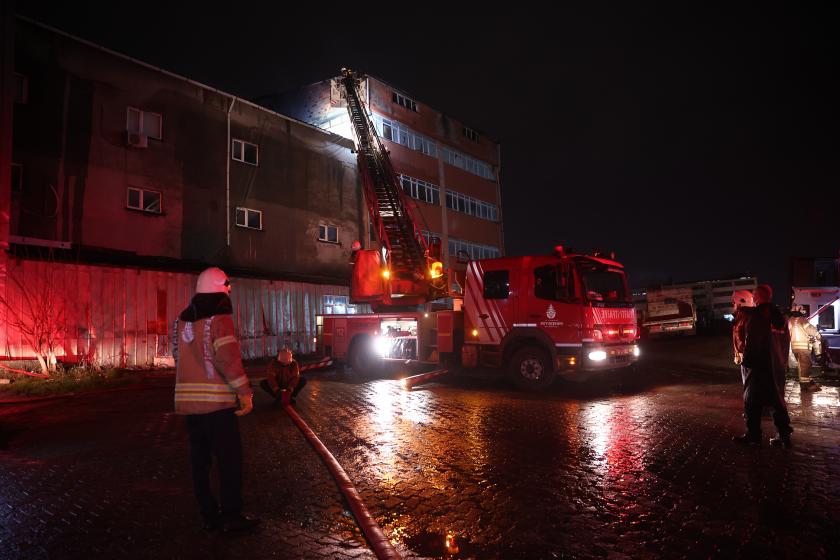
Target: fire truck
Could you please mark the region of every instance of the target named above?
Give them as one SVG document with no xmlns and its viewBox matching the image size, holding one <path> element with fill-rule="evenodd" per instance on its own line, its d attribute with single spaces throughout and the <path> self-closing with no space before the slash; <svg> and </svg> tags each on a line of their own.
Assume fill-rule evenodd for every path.
<svg viewBox="0 0 840 560">
<path fill-rule="evenodd" d="M 353 315 L 317 315 L 317 350 L 361 372 L 376 370 L 387 361 L 411 362 L 447 368 L 488 368 L 505 370 L 518 387 L 530 390 L 547 389 L 558 373 L 615 369 L 633 364 L 640 356 L 636 318 L 623 266 L 610 253 L 583 254 L 557 246 L 551 254 L 466 261 L 466 270 L 461 278 L 453 278 L 460 289 L 450 290 L 449 275 L 442 265 L 440 239 L 426 239 L 419 230 L 408 200 L 359 95 L 359 76 L 345 69 L 340 80 L 357 143 L 357 157 L 367 206 L 380 248 L 363 250 L 357 247 L 352 257 L 351 301 L 370 304 L 374 313 Z"/>
</svg>

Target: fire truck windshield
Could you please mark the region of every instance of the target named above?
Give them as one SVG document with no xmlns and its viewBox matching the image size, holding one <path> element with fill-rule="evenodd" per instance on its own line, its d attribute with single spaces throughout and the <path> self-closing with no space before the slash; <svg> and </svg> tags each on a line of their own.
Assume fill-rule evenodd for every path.
<svg viewBox="0 0 840 560">
<path fill-rule="evenodd" d="M 627 289 L 625 276 L 622 270 L 608 267 L 599 263 L 588 262 L 579 264 L 579 270 L 586 297 L 590 302 L 608 304 L 626 304 L 630 302 Z"/>
</svg>

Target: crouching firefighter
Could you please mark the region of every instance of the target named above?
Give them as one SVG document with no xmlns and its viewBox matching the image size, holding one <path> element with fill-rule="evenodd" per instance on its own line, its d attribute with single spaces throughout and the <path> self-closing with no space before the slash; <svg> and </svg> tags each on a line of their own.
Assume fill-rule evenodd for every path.
<svg viewBox="0 0 840 560">
<path fill-rule="evenodd" d="M 307 383 L 307 379 L 300 374 L 300 368 L 291 351 L 287 348 L 283 348 L 278 353 L 277 357 L 269 365 L 267 378 L 259 384 L 262 388 L 275 399 L 274 404 L 278 405 L 283 403 L 285 397 L 294 405 L 297 396 Z"/>
<path fill-rule="evenodd" d="M 198 277 L 196 292 L 190 303 L 175 322 L 173 333 L 173 352 L 176 364 L 175 413 L 185 415 L 189 436 L 193 486 L 206 531 L 221 528 L 225 532 L 241 532 L 255 527 L 260 521 L 242 515 L 242 450 L 238 419 L 253 409 L 253 395 L 241 361 L 240 346 L 235 336 L 230 296 L 230 281 L 223 271 L 215 267 L 204 270 Z M 213 457 L 216 462 L 220 483 L 220 504 L 211 490 L 210 473 Z"/>
<path fill-rule="evenodd" d="M 790 448 L 792 430 L 784 398 L 784 379 L 790 338 L 786 320 L 772 301 L 772 289 L 766 285 L 760 285 L 754 290 L 753 297 L 756 307 L 745 311 L 742 321 L 735 326 L 737 332 L 733 333 L 736 349 L 742 356 L 741 368 L 744 387 L 744 409 L 747 431 L 744 435 L 732 437 L 734 442 L 747 445 L 759 445 L 762 438 L 761 417 L 763 405 L 772 408 L 772 418 L 779 435 L 770 439 L 770 445 Z"/>
</svg>

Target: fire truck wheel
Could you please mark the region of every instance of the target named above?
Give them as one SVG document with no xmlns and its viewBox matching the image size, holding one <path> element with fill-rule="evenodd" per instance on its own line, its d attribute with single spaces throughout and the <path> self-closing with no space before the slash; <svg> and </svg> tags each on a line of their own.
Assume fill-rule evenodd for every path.
<svg viewBox="0 0 840 560">
<path fill-rule="evenodd" d="M 348 364 L 356 375 L 372 375 L 378 372 L 381 367 L 382 361 L 376 354 L 372 338 L 365 336 L 354 339 L 348 354 Z"/>
<path fill-rule="evenodd" d="M 512 381 L 518 388 L 531 391 L 544 390 L 552 384 L 555 378 L 555 373 L 552 368 L 550 358 L 546 352 L 536 347 L 529 346 L 516 351 L 509 364 L 509 374 Z"/>
</svg>

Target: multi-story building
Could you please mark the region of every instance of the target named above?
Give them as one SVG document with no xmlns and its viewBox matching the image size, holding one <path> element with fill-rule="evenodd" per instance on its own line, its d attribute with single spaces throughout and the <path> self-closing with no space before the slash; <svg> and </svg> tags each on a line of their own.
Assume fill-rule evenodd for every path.
<svg viewBox="0 0 840 560">
<path fill-rule="evenodd" d="M 498 142 L 460 121 L 423 103 L 410 94 L 380 79 L 369 76 L 362 81 L 361 90 L 377 132 L 389 151 L 391 160 L 406 193 L 415 201 L 423 230 L 441 239 L 449 268 L 462 269 L 464 264 L 458 262 L 458 254 L 462 251 L 472 259 L 498 257 L 504 252 L 499 175 L 500 167 L 500 146 Z M 267 96 L 257 100 L 261 104 L 347 138 L 352 138 L 350 122 L 342 101 L 342 91 L 334 78 L 284 94 Z M 369 245 L 371 239 L 361 240 Z"/>
<path fill-rule="evenodd" d="M 315 313 L 347 309 L 350 244 L 365 232 L 365 212 L 352 141 L 261 106 L 23 18 L 13 18 L 4 11 L 4 32 L 2 60 L 3 122 L 1 146 L 13 145 L 0 154 L 2 182 L 0 207 L 10 218 L 7 228 L 0 227 L 0 243 L 9 248 L 0 286 L 0 357 L 28 357 L 26 330 L 36 319 L 26 301 L 45 296 L 55 302 L 57 354 L 131 365 L 152 363 L 167 355 L 166 335 L 173 319 L 190 299 L 196 273 L 210 264 L 222 267 L 235 277 L 233 296 L 237 323 L 247 357 L 264 356 L 289 343 L 302 352 L 314 348 Z"/>
</svg>

